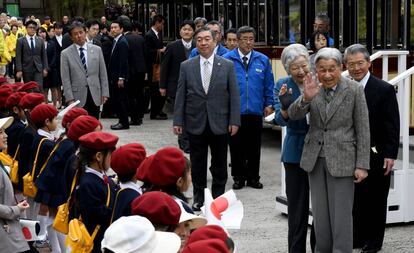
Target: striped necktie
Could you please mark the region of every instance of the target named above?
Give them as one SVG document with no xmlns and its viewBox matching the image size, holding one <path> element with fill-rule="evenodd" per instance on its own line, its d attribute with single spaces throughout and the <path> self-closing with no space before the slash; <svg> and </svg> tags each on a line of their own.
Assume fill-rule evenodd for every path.
<svg viewBox="0 0 414 253">
<path fill-rule="evenodd" d="M 87 71 L 86 59 L 85 55 L 83 51 L 86 49 L 82 47 L 79 48 L 80 52 L 80 58 L 84 68 L 86 72 L 87 75 L 88 69 Z"/>
</svg>

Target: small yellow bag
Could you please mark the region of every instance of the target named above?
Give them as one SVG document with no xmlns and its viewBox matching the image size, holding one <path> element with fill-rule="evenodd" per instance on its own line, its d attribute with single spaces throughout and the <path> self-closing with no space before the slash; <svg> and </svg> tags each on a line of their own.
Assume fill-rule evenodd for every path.
<svg viewBox="0 0 414 253">
<path fill-rule="evenodd" d="M 37 188 L 34 183 L 34 180 L 33 180 L 37 162 L 38 157 L 41 145 L 47 138 L 43 138 L 39 143 L 37 149 L 34 162 L 32 168 L 31 172 L 29 172 L 24 176 L 23 177 L 23 194 L 26 196 L 34 198 L 35 197 L 37 192 Z"/>
<path fill-rule="evenodd" d="M 69 226 L 69 212 L 71 197 L 76 184 L 77 175 L 78 171 L 76 171 L 72 184 L 70 194 L 68 199 L 67 202 L 59 206 L 58 209 L 56 216 L 53 223 L 53 228 L 57 231 L 64 234 L 68 234 Z"/>
<path fill-rule="evenodd" d="M 35 185 L 34 179 L 34 175 L 36 168 L 37 161 L 41 145 L 47 138 L 43 138 L 40 142 L 38 146 L 35 158 L 31 172 L 27 173 L 23 178 L 23 194 L 26 196 L 34 198 L 36 196 L 37 192 L 37 188 Z M 54 146 L 54 147 L 50 153 L 46 160 L 42 166 L 39 173 L 37 176 L 38 178 L 47 165 L 50 159 L 55 151 L 58 147 L 59 143 Z"/>
<path fill-rule="evenodd" d="M 96 226 L 91 236 L 86 227 L 80 218 L 78 219 L 74 218 L 69 223 L 69 228 L 65 243 L 70 249 L 71 252 L 82 253 L 89 253 L 93 250 L 94 244 L 94 240 L 100 228 L 100 224 Z M 106 205 L 108 208 L 110 200 L 110 191 L 109 184 L 107 184 L 108 190 L 107 200 Z"/>
</svg>

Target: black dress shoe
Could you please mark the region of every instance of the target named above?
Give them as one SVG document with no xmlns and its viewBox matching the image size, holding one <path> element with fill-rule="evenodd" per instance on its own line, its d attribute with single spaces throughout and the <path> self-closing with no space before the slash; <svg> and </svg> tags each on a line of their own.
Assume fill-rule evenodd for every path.
<svg viewBox="0 0 414 253">
<path fill-rule="evenodd" d="M 201 211 L 201 207 L 204 205 L 201 203 L 194 203 L 192 206 L 192 210 L 196 212 L 200 212 Z"/>
<path fill-rule="evenodd" d="M 368 245 L 366 245 L 363 247 L 362 248 L 361 253 L 376 253 L 380 251 L 381 249 L 381 247 L 375 247 L 374 245 L 374 247 L 367 244 Z"/>
<path fill-rule="evenodd" d="M 129 129 L 129 126 L 124 126 L 124 125 L 120 123 L 116 123 L 118 124 L 112 125 L 109 127 L 113 130 L 120 130 Z"/>
<path fill-rule="evenodd" d="M 158 115 L 162 117 L 167 117 L 167 114 L 163 112 L 160 112 Z"/>
<path fill-rule="evenodd" d="M 245 182 L 240 180 L 235 180 L 232 187 L 234 190 L 238 190 L 243 188 L 245 186 Z"/>
<path fill-rule="evenodd" d="M 247 184 L 246 185 L 253 188 L 257 189 L 261 189 L 263 188 L 263 184 L 261 183 L 259 182 L 261 181 L 255 180 L 250 180 L 252 181 L 247 181 Z"/>
<path fill-rule="evenodd" d="M 169 118 L 165 115 L 161 115 L 159 114 L 157 115 L 150 115 L 150 119 L 155 120 L 165 120 Z"/>
<path fill-rule="evenodd" d="M 142 119 L 137 119 L 139 120 L 131 120 L 129 123 L 129 125 L 139 126 L 142 125 L 143 122 Z"/>
</svg>

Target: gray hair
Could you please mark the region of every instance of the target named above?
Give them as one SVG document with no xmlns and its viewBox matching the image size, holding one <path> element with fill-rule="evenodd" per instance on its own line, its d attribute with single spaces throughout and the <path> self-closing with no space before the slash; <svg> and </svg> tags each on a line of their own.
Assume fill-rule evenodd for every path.
<svg viewBox="0 0 414 253">
<path fill-rule="evenodd" d="M 242 34 L 247 33 L 253 33 L 254 37 L 256 37 L 256 33 L 254 28 L 249 26 L 243 26 L 238 29 L 236 35 L 237 33 L 237 38 L 240 39 Z"/>
<path fill-rule="evenodd" d="M 370 62 L 370 55 L 367 49 L 363 45 L 359 44 L 354 44 L 346 48 L 346 49 L 344 53 L 344 61 L 346 64 L 348 56 L 353 55 L 360 53 L 362 53 L 366 61 Z"/>
<path fill-rule="evenodd" d="M 316 15 L 315 20 L 321 20 L 324 24 L 329 25 L 330 25 L 330 18 L 324 13 L 320 13 Z"/>
<path fill-rule="evenodd" d="M 196 17 L 193 22 L 196 24 L 200 22 L 203 22 L 204 26 L 207 22 L 207 18 L 206 20 L 204 17 Z"/>
<path fill-rule="evenodd" d="M 216 32 L 212 30 L 205 26 L 203 27 L 202 27 L 198 30 L 195 32 L 194 37 L 195 38 L 197 39 L 199 33 L 207 31 L 210 32 L 211 35 L 213 40 L 216 41 Z"/>
<path fill-rule="evenodd" d="M 338 50 L 339 49 L 326 47 L 321 49 L 316 53 L 315 60 L 315 65 L 317 64 L 319 60 L 323 59 L 324 60 L 329 60 L 331 59 L 336 61 L 338 67 L 342 65 L 342 55 L 340 51 Z"/>
<path fill-rule="evenodd" d="M 292 44 L 288 46 L 282 51 L 281 58 L 282 63 L 287 73 L 290 74 L 289 71 L 289 67 L 293 61 L 294 61 L 299 57 L 305 57 L 307 60 L 309 65 L 309 54 L 307 48 L 301 44 Z"/>
</svg>

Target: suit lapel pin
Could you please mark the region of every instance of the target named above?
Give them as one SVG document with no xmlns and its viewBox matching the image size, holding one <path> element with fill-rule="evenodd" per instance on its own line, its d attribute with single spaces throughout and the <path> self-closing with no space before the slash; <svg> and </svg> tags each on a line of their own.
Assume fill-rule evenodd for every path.
<svg viewBox="0 0 414 253">
<path fill-rule="evenodd" d="M 217 65 L 220 66 L 221 64 L 219 61 Z"/>
</svg>

